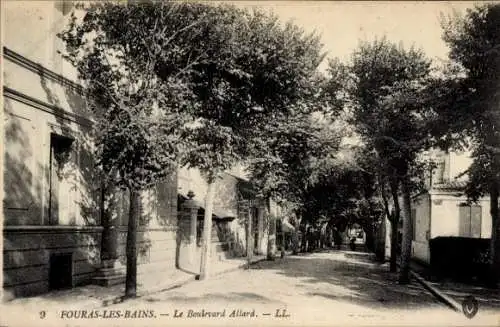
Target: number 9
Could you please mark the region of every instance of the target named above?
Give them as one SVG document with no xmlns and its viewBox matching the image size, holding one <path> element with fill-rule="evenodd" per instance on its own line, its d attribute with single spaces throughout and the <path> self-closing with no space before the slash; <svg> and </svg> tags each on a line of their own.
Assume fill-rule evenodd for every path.
<svg viewBox="0 0 500 327">
<path fill-rule="evenodd" d="M 40 318 L 40 319 L 44 319 L 46 316 L 46 311 L 41 311 L 39 312 Z"/>
</svg>

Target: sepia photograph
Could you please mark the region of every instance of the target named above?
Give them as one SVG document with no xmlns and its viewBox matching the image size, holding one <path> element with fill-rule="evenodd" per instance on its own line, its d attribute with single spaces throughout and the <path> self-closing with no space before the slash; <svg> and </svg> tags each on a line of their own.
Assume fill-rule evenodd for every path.
<svg viewBox="0 0 500 327">
<path fill-rule="evenodd" d="M 2 137 L 1 158 L 2 209 L 0 327 L 47 326 L 500 326 L 500 1 L 234 1 L 118 0 L 114 1 L 0 0 Z"/>
</svg>

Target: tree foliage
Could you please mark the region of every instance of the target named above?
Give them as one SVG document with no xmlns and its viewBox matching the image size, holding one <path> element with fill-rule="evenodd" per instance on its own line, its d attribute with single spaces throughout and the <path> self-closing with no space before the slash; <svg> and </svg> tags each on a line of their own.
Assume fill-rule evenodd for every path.
<svg viewBox="0 0 500 327">
<path fill-rule="evenodd" d="M 313 195 L 314 188 L 318 186 L 324 170 L 330 169 L 326 167 L 333 164 L 338 160 L 335 156 L 342 140 L 342 130 L 328 118 L 302 113 L 279 120 L 272 121 L 269 129 L 264 130 L 263 142 L 258 149 L 256 157 L 250 162 L 249 169 L 252 180 L 258 187 L 263 195 L 272 197 L 277 201 L 281 203 L 285 202 L 294 203 L 297 213 L 303 212 L 311 219 L 320 215 L 322 210 L 326 210 L 326 206 L 320 207 L 315 205 L 316 200 Z"/>
<path fill-rule="evenodd" d="M 447 71 L 440 85 L 441 93 L 436 97 L 443 104 L 440 108 L 441 124 L 445 119 L 448 123 L 445 136 L 457 142 L 458 134 L 463 141 L 465 135 L 474 161 L 468 172 L 469 176 L 468 194 L 471 198 L 475 199 L 489 192 L 491 181 L 499 178 L 498 160 L 495 156 L 499 153 L 500 135 L 498 129 L 500 119 L 498 108 L 500 101 L 500 78 L 498 74 L 500 70 L 500 33 L 497 22 L 500 17 L 500 5 L 485 4 L 468 10 L 464 17 L 459 16 L 443 17 L 442 21 L 443 33 L 443 38 L 450 48 L 449 54 L 450 64 L 454 67 L 454 71 Z"/>
<path fill-rule="evenodd" d="M 189 117 L 185 114 L 192 105 L 192 95 L 184 77 L 186 73 L 193 65 L 183 57 L 192 35 L 197 35 L 193 28 L 201 23 L 201 19 L 187 15 L 174 3 L 160 3 L 153 5 L 131 4 L 125 5 L 108 2 L 100 2 L 78 6 L 85 11 L 81 20 L 73 13 L 68 28 L 58 35 L 67 46 L 63 57 L 76 67 L 80 78 L 86 89 L 87 104 L 95 116 L 96 152 L 97 162 L 107 182 L 130 190 L 130 198 L 126 252 L 127 262 L 125 296 L 132 297 L 136 296 L 137 280 L 137 226 L 140 213 L 140 191 L 153 185 L 168 177 L 176 168 L 183 141 L 183 130 L 178 126 L 184 126 Z M 169 58 L 175 69 L 169 72 L 169 78 L 159 78 L 158 73 L 163 67 L 158 64 L 165 58 Z"/>
<path fill-rule="evenodd" d="M 97 160 L 107 179 L 118 185 L 131 189 L 144 189 L 164 178 L 175 169 L 182 141 L 180 128 L 186 120 L 186 116 L 182 114 L 192 102 L 187 100 L 191 95 L 182 76 L 189 68 L 189 64 L 179 59 L 178 49 L 187 46 L 194 22 L 185 20 L 183 14 L 170 4 L 163 4 L 154 6 L 140 5 L 117 5 L 107 2 L 102 2 L 86 7 L 84 16 L 81 20 L 73 13 L 69 27 L 59 35 L 66 45 L 65 58 L 77 68 L 80 80 L 85 84 L 88 106 L 96 116 L 96 129 Z M 169 79 L 161 79 L 157 78 L 158 62 L 165 57 L 174 57 L 176 70 L 172 71 Z"/>
<path fill-rule="evenodd" d="M 361 42 L 359 46 L 353 53 L 350 62 L 345 64 L 335 61 L 330 61 L 330 75 L 335 76 L 344 75 L 341 83 L 332 83 L 330 90 L 337 99 L 342 99 L 350 114 L 350 121 L 365 146 L 377 160 L 376 165 L 379 176 L 380 187 L 385 188 L 385 183 L 390 183 L 397 216 L 399 189 L 403 197 L 404 232 L 401 275 L 400 280 L 403 284 L 409 281 L 408 268 L 411 246 L 410 193 L 415 185 L 413 181 L 422 167 L 418 153 L 431 146 L 428 124 L 435 119 L 436 114 L 432 107 L 428 106 L 427 98 L 428 87 L 431 81 L 431 63 L 421 50 L 413 48 L 406 49 L 401 45 L 392 44 L 384 38 L 369 42 Z M 394 226 L 398 221 L 390 221 Z"/>
<path fill-rule="evenodd" d="M 491 277 L 492 285 L 497 285 L 500 273 L 500 251 L 498 250 L 500 241 L 500 223 L 498 207 L 498 199 L 500 187 L 500 114 L 499 108 L 500 100 L 500 31 L 498 24 L 500 17 L 500 4 L 484 4 L 468 10 L 464 16 L 443 17 L 442 23 L 444 40 L 450 48 L 449 54 L 450 64 L 454 69 L 447 72 L 440 84 L 436 96 L 436 102 L 442 104 L 438 108 L 442 122 L 448 122 L 443 138 L 455 145 L 460 138 L 458 135 L 465 135 L 472 151 L 473 162 L 467 172 L 469 178 L 466 193 L 473 200 L 477 200 L 481 195 L 490 194 L 490 210 L 492 221 L 492 231 L 490 251 Z"/>
<path fill-rule="evenodd" d="M 211 209 L 215 181 L 225 169 L 252 156 L 253 145 L 262 137 L 260 130 L 265 129 L 275 116 L 288 116 L 301 109 L 300 100 L 312 93 L 311 83 L 316 77 L 316 69 L 323 58 L 319 38 L 315 35 L 309 35 L 292 23 L 282 24 L 275 16 L 259 11 L 250 12 L 226 5 L 166 2 L 117 4 L 109 2 L 88 5 L 83 21 L 74 16 L 67 30 L 60 34 L 67 47 L 65 58 L 77 67 L 80 76 L 86 85 L 90 107 L 98 114 L 97 139 L 99 163 L 110 181 L 134 190 L 148 187 L 167 175 L 179 163 L 200 169 L 210 185 L 206 200 L 204 240 L 211 240 Z M 205 244 L 203 253 L 209 253 L 209 246 Z"/>
</svg>

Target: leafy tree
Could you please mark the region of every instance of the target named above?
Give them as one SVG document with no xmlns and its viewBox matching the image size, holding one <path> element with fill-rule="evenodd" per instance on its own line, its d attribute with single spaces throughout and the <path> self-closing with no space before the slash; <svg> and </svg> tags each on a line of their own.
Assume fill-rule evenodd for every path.
<svg viewBox="0 0 500 327">
<path fill-rule="evenodd" d="M 304 223 L 313 222 L 322 214 L 317 202 L 313 204 L 314 198 L 314 186 L 317 182 L 320 168 L 332 163 L 335 159 L 333 155 L 338 149 L 341 139 L 341 132 L 337 126 L 333 125 L 331 120 L 320 116 L 313 116 L 309 113 L 301 112 L 300 114 L 273 121 L 269 129 L 264 130 L 261 144 L 254 159 L 250 162 L 249 169 L 251 173 L 251 178 L 265 196 L 269 196 L 281 203 L 293 203 L 296 217 Z M 309 104 L 309 111 L 318 107 L 314 104 Z"/>
<path fill-rule="evenodd" d="M 333 73 L 348 71 L 342 92 L 351 114 L 351 121 L 362 141 L 368 148 L 373 150 L 381 161 L 382 176 L 389 178 L 396 208 L 399 204 L 397 193 L 401 191 L 402 198 L 403 226 L 403 240 L 401 258 L 400 283 L 404 284 L 409 282 L 409 264 L 411 252 L 411 205 L 410 196 L 413 186 L 412 179 L 418 166 L 418 153 L 429 146 L 429 132 L 427 127 L 428 121 L 434 119 L 434 112 L 428 109 L 424 95 L 428 87 L 431 70 L 431 63 L 420 50 L 412 48 L 408 50 L 399 45 L 393 44 L 382 38 L 371 43 L 363 42 L 353 54 L 350 63 L 344 65 L 337 62 L 331 62 L 330 68 Z"/>
<path fill-rule="evenodd" d="M 210 249 L 209 245 L 212 221 L 213 196 L 217 179 L 223 171 L 235 164 L 251 158 L 254 152 L 254 144 L 258 144 L 262 137 L 262 132 L 279 115 L 291 115 L 301 108 L 296 106 L 304 96 L 308 93 L 317 68 L 322 59 L 321 48 L 318 37 L 308 34 L 293 24 L 281 24 L 275 16 L 258 11 L 251 12 L 226 5 L 216 6 L 192 3 L 188 6 L 199 8 L 194 17 L 203 17 L 207 22 L 201 26 L 201 37 L 191 44 L 191 56 L 198 59 L 187 76 L 189 87 L 194 96 L 194 105 L 189 109 L 192 120 L 185 136 L 190 145 L 182 162 L 191 167 L 197 167 L 203 172 L 208 184 L 205 208 L 202 259 L 200 275 L 201 280 L 209 276 Z M 159 72 L 158 77 L 165 80 L 168 76 Z M 169 66 L 167 61 L 158 64 Z"/>
<path fill-rule="evenodd" d="M 500 30 L 497 25 L 500 20 L 500 4 L 483 4 L 468 10 L 464 16 L 457 15 L 443 18 L 442 23 L 444 40 L 450 48 L 449 55 L 451 69 L 446 70 L 446 75 L 436 84 L 434 104 L 442 116 L 437 125 L 448 127 L 446 133 L 440 140 L 445 141 L 446 145 L 458 146 L 463 148 L 465 141 L 470 140 L 473 162 L 468 171 L 469 180 L 467 190 L 468 196 L 474 200 L 485 194 L 490 194 L 490 210 L 492 221 L 492 228 L 490 252 L 491 282 L 492 286 L 496 286 L 500 275 L 500 222 L 498 204 L 500 181 L 500 116 L 499 112 L 500 94 Z M 443 132 L 436 127 L 437 132 Z"/>
<path fill-rule="evenodd" d="M 79 9 L 84 9 L 83 20 L 74 15 L 66 30 L 58 35 L 66 44 L 65 58 L 77 68 L 80 78 L 85 85 L 88 105 L 95 115 L 96 147 L 97 161 L 104 174 L 106 181 L 130 191 L 130 206 L 127 239 L 127 266 L 125 296 L 132 297 L 136 295 L 137 275 L 137 228 L 140 205 L 140 191 L 146 189 L 168 177 L 177 168 L 177 160 L 183 140 L 180 127 L 186 123 L 186 112 L 191 109 L 190 90 L 186 86 L 185 75 L 198 59 L 187 60 L 191 40 L 199 34 L 195 27 L 201 24 L 202 18 L 190 16 L 189 6 L 183 7 L 168 3 L 157 3 L 153 5 L 127 4 L 121 5 L 104 2 L 84 7 L 80 4 Z M 166 68 L 159 63 L 169 62 L 167 78 L 157 79 L 158 71 L 166 72 Z"/>
<path fill-rule="evenodd" d="M 373 251 L 375 227 L 379 223 L 383 210 L 382 201 L 378 192 L 377 176 L 372 164 L 368 164 L 371 158 L 369 153 L 365 153 L 365 148 L 358 146 L 343 147 L 335 154 L 337 158 L 329 166 L 325 166 L 315 172 L 317 179 L 313 185 L 310 199 L 312 211 L 320 211 L 316 214 L 330 217 L 330 223 L 342 231 L 347 226 L 356 223 L 362 227 L 366 235 L 366 246 Z"/>
<path fill-rule="evenodd" d="M 206 201 L 201 272 L 201 279 L 208 277 L 209 249 L 214 189 L 216 180 L 224 170 L 251 155 L 251 140 L 258 140 L 260 131 L 277 114 L 286 115 L 298 109 L 294 106 L 307 92 L 315 71 L 322 59 L 318 37 L 306 33 L 291 23 L 282 26 L 276 17 L 256 11 L 252 13 L 224 5 L 215 6 L 198 3 L 160 3 L 117 5 L 109 3 L 98 3 L 89 7 L 82 22 L 74 18 L 67 30 L 61 35 L 67 46 L 66 58 L 77 67 L 81 77 L 87 83 L 89 100 L 95 112 L 105 111 L 99 116 L 98 139 L 100 163 L 110 180 L 131 190 L 131 194 L 136 200 L 138 191 L 161 179 L 165 173 L 173 169 L 178 154 L 182 152 L 182 163 L 201 169 L 208 182 Z M 127 247 L 127 295 L 135 295 L 135 244 L 136 214 L 135 207 L 131 206 Z"/>
</svg>

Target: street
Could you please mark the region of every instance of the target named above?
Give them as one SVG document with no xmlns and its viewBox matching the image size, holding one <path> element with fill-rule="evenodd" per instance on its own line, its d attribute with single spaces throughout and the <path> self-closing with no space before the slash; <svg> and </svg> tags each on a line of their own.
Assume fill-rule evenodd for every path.
<svg viewBox="0 0 500 327">
<path fill-rule="evenodd" d="M 389 273 L 387 265 L 382 265 L 370 261 L 367 254 L 343 251 L 326 251 L 324 252 L 287 257 L 273 261 L 263 261 L 252 266 L 251 270 L 241 270 L 216 276 L 208 280 L 189 283 L 179 288 L 125 302 L 105 309 L 114 310 L 144 310 L 145 314 L 153 312 L 157 319 L 147 321 L 153 323 L 175 325 L 211 324 L 218 325 L 235 319 L 237 325 L 253 324 L 268 325 L 421 325 L 430 323 L 441 325 L 455 324 L 466 325 L 489 325 L 498 323 L 493 315 L 479 312 L 477 316 L 470 320 L 461 313 L 454 312 L 438 301 L 415 281 L 406 286 L 397 285 L 397 276 Z M 123 319 L 124 325 L 133 321 Z"/>
</svg>

